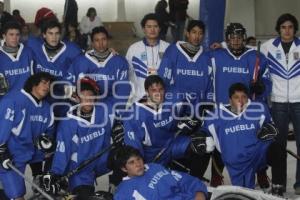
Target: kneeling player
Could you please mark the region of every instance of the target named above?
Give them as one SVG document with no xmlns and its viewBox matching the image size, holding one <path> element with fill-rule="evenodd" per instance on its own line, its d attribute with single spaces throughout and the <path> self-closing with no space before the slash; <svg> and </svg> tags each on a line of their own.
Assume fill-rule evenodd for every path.
<svg viewBox="0 0 300 200">
<path fill-rule="evenodd" d="M 27 164 L 33 162 L 41 161 L 44 157 L 44 153 L 51 152 L 53 145 L 52 137 L 54 129 L 53 122 L 54 121 L 49 104 L 45 100 L 50 90 L 50 85 L 54 78 L 49 73 L 41 72 L 29 77 L 25 83 L 24 89 L 15 92 L 9 93 L 1 100 L 0 107 L 0 160 L 1 164 L 0 169 L 0 179 L 3 185 L 5 193 L 9 199 L 22 200 L 26 191 L 24 179 L 10 168 L 9 163 L 14 165 L 18 170 L 24 173 Z"/>
<path fill-rule="evenodd" d="M 181 120 L 194 111 L 190 111 L 196 107 L 192 103 L 185 99 L 182 100 L 178 97 L 174 97 L 170 99 L 166 98 L 164 81 L 157 75 L 151 75 L 146 78 L 145 83 L 145 90 L 148 95 L 132 105 L 132 109 L 131 107 L 132 114 L 130 119 L 124 119 L 124 127 L 125 131 L 124 140 L 126 144 L 138 149 L 143 156 L 146 162 L 157 162 L 161 164 L 167 164 L 174 159 L 182 158 L 187 155 L 203 153 L 203 147 L 207 148 L 207 152 L 210 150 L 208 141 L 196 134 L 194 134 L 194 130 L 199 126 L 198 120 L 189 119 L 189 120 Z"/>
<path fill-rule="evenodd" d="M 234 83 L 229 89 L 230 104 L 228 106 L 221 104 L 217 107 L 214 113 L 209 113 L 205 120 L 203 128 L 204 132 L 209 132 L 214 138 L 217 150 L 221 153 L 222 158 L 229 173 L 233 185 L 241 186 L 251 188 L 255 188 L 255 172 L 266 167 L 268 163 L 272 168 L 272 192 L 279 195 L 283 195 L 283 189 L 284 177 L 280 160 L 284 153 L 283 148 L 273 141 L 277 134 L 277 130 L 272 122 L 268 108 L 263 103 L 253 102 L 249 99 L 249 94 L 248 89 L 243 83 Z"/>
<path fill-rule="evenodd" d="M 43 177 L 44 186 L 46 191 L 53 194 L 57 193 L 60 187 L 60 177 L 79 166 L 83 162 L 95 156 L 95 154 L 110 146 L 111 126 L 110 122 L 106 116 L 108 116 L 107 110 L 104 106 L 107 104 L 95 105 L 96 101 L 95 96 L 99 93 L 99 89 L 95 81 L 89 78 L 84 78 L 80 80 L 80 87 L 78 92 L 79 104 L 71 107 L 67 115 L 67 119 L 60 122 L 57 129 L 57 146 L 51 169 L 49 174 Z M 104 174 L 109 171 L 106 167 L 107 154 L 104 155 L 73 175 L 69 177 L 69 189 L 73 194 L 77 195 L 77 200 L 87 199 L 88 196 L 94 196 L 94 184 L 96 177 Z"/>
<path fill-rule="evenodd" d="M 125 146 L 118 149 L 114 157 L 114 166 L 119 168 L 123 171 L 127 173 L 127 177 L 123 178 L 123 182 L 118 187 L 114 197 L 115 200 L 120 200 L 124 199 L 128 200 L 141 199 L 153 200 L 162 199 L 188 199 L 205 200 L 207 196 L 207 188 L 201 181 L 187 174 L 169 170 L 162 166 L 154 163 L 144 164 L 143 158 L 138 150 L 129 146 Z"/>
</svg>

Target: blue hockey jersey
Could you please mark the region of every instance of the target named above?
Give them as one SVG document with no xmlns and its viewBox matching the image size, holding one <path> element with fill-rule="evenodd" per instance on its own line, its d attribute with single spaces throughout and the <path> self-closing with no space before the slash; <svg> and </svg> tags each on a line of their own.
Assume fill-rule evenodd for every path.
<svg viewBox="0 0 300 200">
<path fill-rule="evenodd" d="M 216 144 L 216 147 L 220 152 L 225 165 L 228 170 L 232 184 L 245 187 L 254 188 L 255 184 L 255 172 L 260 169 L 266 166 L 266 151 L 271 141 L 263 141 L 257 138 L 257 134 L 263 124 L 271 121 L 270 113 L 266 105 L 258 102 L 251 102 L 249 99 L 246 109 L 240 114 L 235 114 L 222 104 L 221 103 L 214 112 L 208 114 L 206 117 L 203 128 L 205 132 L 209 132 L 213 137 Z"/>
<path fill-rule="evenodd" d="M 179 172 L 169 170 L 158 164 L 151 163 L 146 165 L 145 166 L 145 171 L 142 176 L 130 177 L 125 177 L 121 183 L 117 188 L 116 192 L 114 196 L 114 200 L 190 200 L 195 199 L 196 192 L 201 192 L 207 195 L 207 189 L 205 185 L 198 179 L 187 174 Z"/>
<path fill-rule="evenodd" d="M 36 149 L 34 145 L 34 141 L 43 133 L 47 134 L 52 135 L 54 131 L 53 126 L 54 118 L 51 112 L 49 104 L 45 101 L 41 101 L 37 103 L 32 96 L 22 89 L 21 91 L 10 93 L 3 98 L 0 104 L 0 144 L 7 143 L 9 152 L 12 156 L 14 163 L 27 163 L 28 161 L 32 161 L 33 156 L 37 153 L 41 153 Z"/>
<path fill-rule="evenodd" d="M 67 119 L 60 122 L 57 129 L 57 146 L 53 161 L 52 163 L 51 172 L 60 175 L 64 175 L 78 166 L 84 161 L 92 157 L 97 153 L 110 145 L 111 124 L 107 113 L 103 107 L 95 106 L 92 115 L 90 122 L 80 117 L 78 117 L 76 113 L 78 105 L 71 108 L 67 115 Z M 93 185 L 96 175 L 101 175 L 109 171 L 106 167 L 107 154 L 104 155 L 70 178 L 69 183 L 71 189 L 79 185 Z"/>
<path fill-rule="evenodd" d="M 179 41 L 178 42 L 169 46 L 166 51 L 161 62 L 160 66 L 158 70 L 158 74 L 163 78 L 168 90 L 171 88 L 177 92 L 181 93 L 188 93 L 192 95 L 196 95 L 199 99 L 206 102 L 208 101 L 212 101 L 213 97 L 213 85 L 211 61 L 209 53 L 203 51 L 202 46 L 193 58 L 190 58 L 180 45 L 185 42 Z"/>
<path fill-rule="evenodd" d="M 33 57 L 31 50 L 23 45 L 24 44 L 20 44 L 16 57 L 15 57 L 10 54 L 6 52 L 1 48 L 0 49 L 0 61 L 1 59 L 0 68 L 0 73 L 2 73 L 8 83 L 9 91 L 18 91 L 22 89 L 26 80 L 27 80 L 32 73 L 33 65 L 34 64 Z"/>
<path fill-rule="evenodd" d="M 190 138 L 187 136 L 178 135 L 174 140 L 174 136 L 177 130 L 177 124 L 179 119 L 185 115 L 185 112 L 189 113 L 190 111 L 183 106 L 181 101 L 173 100 L 171 101 L 166 101 L 162 104 L 161 108 L 157 111 L 139 102 L 134 103 L 132 107 L 128 112 L 126 118 L 124 120 L 124 124 L 125 134 L 124 139 L 125 143 L 134 147 L 138 149 L 142 154 L 146 162 L 151 162 L 160 151 L 165 147 L 169 146 L 159 161 L 160 163 L 167 164 L 171 159 L 183 157 L 185 152 L 187 148 L 190 143 Z M 128 117 L 129 114 L 130 112 L 130 117 Z"/>
<path fill-rule="evenodd" d="M 256 58 L 256 50 L 252 49 L 247 49 L 243 54 L 238 57 L 234 56 L 228 48 L 222 48 L 211 52 L 212 56 L 212 62 L 214 78 L 215 96 L 215 102 L 218 103 L 229 104 L 228 88 L 234 83 L 240 82 L 248 86 L 249 86 L 254 77 L 254 73 Z M 262 80 L 265 86 L 265 93 L 255 100 L 266 100 L 270 93 L 272 84 L 270 80 L 269 71 L 267 65 L 267 61 L 264 55 L 260 54 L 259 59 L 260 57 L 259 73 L 258 77 Z"/>
<path fill-rule="evenodd" d="M 28 45 L 32 50 L 34 54 L 34 59 L 36 64 L 33 70 L 34 73 L 41 72 L 47 72 L 56 77 L 56 81 L 64 81 L 68 74 L 67 72 L 71 64 L 76 57 L 80 55 L 81 51 L 76 45 L 70 42 L 62 42 L 63 46 L 56 55 L 52 58 L 49 57 L 47 53 L 45 48 L 44 41 L 42 41 L 40 37 L 36 37 L 38 38 L 33 38 L 28 41 Z M 58 102 L 66 105 L 67 104 L 64 99 L 64 83 L 60 83 L 56 82 L 51 93 L 51 97 L 46 100 L 51 104 Z M 60 116 L 64 117 L 69 107 L 61 105 L 55 105 L 54 110 L 55 116 Z"/>
<path fill-rule="evenodd" d="M 50 58 L 47 54 L 45 46 L 37 39 L 37 40 L 32 40 L 28 41 L 28 45 L 32 50 L 34 52 L 34 56 L 36 64 L 36 67 L 34 68 L 34 72 L 41 72 L 39 71 L 47 72 L 56 77 L 58 79 L 56 80 L 61 80 L 68 75 L 67 71 L 74 59 L 79 55 L 80 55 L 81 51 L 75 44 L 68 42 L 62 42 L 63 46 L 56 55 L 52 58 Z M 32 44 L 29 42 L 32 41 Z"/>
<path fill-rule="evenodd" d="M 78 79 L 84 76 L 88 76 L 94 79 L 97 83 L 100 89 L 101 98 L 112 102 L 112 104 L 119 103 L 123 103 L 124 109 L 130 94 L 130 85 L 128 79 L 128 72 L 129 68 L 126 59 L 119 55 L 113 55 L 112 53 L 106 58 L 104 62 L 99 62 L 89 54 L 95 50 L 91 50 L 82 55 L 74 61 L 69 70 L 67 80 L 71 82 L 74 85 L 76 85 Z"/>
</svg>

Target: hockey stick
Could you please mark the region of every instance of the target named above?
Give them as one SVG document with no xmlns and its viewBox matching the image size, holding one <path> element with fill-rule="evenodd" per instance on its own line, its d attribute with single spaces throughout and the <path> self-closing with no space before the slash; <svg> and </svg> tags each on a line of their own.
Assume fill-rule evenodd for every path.
<svg viewBox="0 0 300 200">
<path fill-rule="evenodd" d="M 258 77 L 259 73 L 260 57 L 260 53 L 261 41 L 258 41 L 258 44 L 256 53 L 256 57 L 254 69 L 253 78 L 252 82 L 255 83 L 257 82 Z M 253 93 L 252 99 L 255 100 L 255 93 Z"/>
<path fill-rule="evenodd" d="M 86 160 L 79 164 L 79 166 L 69 172 L 64 176 L 60 179 L 61 181 L 66 179 L 72 176 L 80 171 L 91 163 L 98 159 L 99 158 L 104 154 L 109 151 L 117 147 L 113 144 L 111 144 L 111 145 L 102 150 L 94 155 L 94 156 L 87 160 Z"/>
<path fill-rule="evenodd" d="M 33 187 L 43 196 L 47 199 L 50 200 L 54 200 L 54 198 L 53 198 L 48 194 L 45 192 L 37 185 L 33 182 L 18 169 L 10 162 L 7 163 L 8 167 L 9 167 L 16 173 L 20 176 Z"/>
<path fill-rule="evenodd" d="M 181 130 L 178 130 L 175 134 L 173 139 L 170 140 L 165 147 L 161 149 L 159 153 L 156 155 L 152 161 L 153 162 L 157 162 L 166 151 L 167 150 L 168 150 L 173 142 L 181 132 Z"/>
<path fill-rule="evenodd" d="M 217 188 L 211 187 L 207 187 L 208 192 L 212 194 L 211 196 L 211 200 L 233 199 L 255 200 L 257 199 L 270 200 L 286 200 L 289 198 L 286 198 L 274 195 L 269 193 L 265 193 L 264 191 L 247 188 L 239 186 L 225 185 L 221 185 L 223 186 L 218 186 Z"/>
<path fill-rule="evenodd" d="M 287 150 L 285 151 L 293 157 L 297 159 L 298 160 L 300 160 L 300 156 L 295 153 L 289 149 L 285 149 Z"/>
</svg>

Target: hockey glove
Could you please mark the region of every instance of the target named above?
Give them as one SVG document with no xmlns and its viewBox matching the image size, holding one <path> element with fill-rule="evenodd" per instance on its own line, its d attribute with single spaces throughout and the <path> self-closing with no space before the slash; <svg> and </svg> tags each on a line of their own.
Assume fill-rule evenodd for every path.
<svg viewBox="0 0 300 200">
<path fill-rule="evenodd" d="M 122 145 L 124 141 L 124 125 L 123 127 L 122 121 L 119 120 L 115 120 L 112 128 L 112 138 L 114 145 Z"/>
<path fill-rule="evenodd" d="M 265 90 L 265 86 L 262 81 L 258 80 L 259 81 L 253 82 L 250 84 L 250 94 L 254 94 L 258 96 L 263 94 Z"/>
<path fill-rule="evenodd" d="M 270 123 L 265 123 L 258 132 L 257 135 L 258 138 L 264 141 L 271 140 L 272 140 L 278 135 L 278 131 L 276 127 L 275 128 L 274 124 Z"/>
<path fill-rule="evenodd" d="M 6 94 L 8 92 L 9 88 L 8 83 L 5 77 L 1 72 L 0 75 L 0 96 L 2 96 Z"/>
<path fill-rule="evenodd" d="M 46 153 L 50 153 L 54 151 L 55 149 L 55 142 L 53 138 L 49 136 L 44 133 L 43 133 L 36 139 L 35 144 L 35 146 L 40 150 Z"/>
<path fill-rule="evenodd" d="M 1 146 L 0 144 L 0 159 L 1 165 L 4 169 L 8 170 L 11 168 L 6 164 L 11 163 L 12 163 L 12 159 L 10 154 L 9 152 L 6 144 L 2 144 Z"/>
<path fill-rule="evenodd" d="M 60 176 L 59 176 L 55 174 L 48 173 L 44 175 L 43 174 L 42 181 L 42 186 L 43 188 L 47 193 L 55 195 L 56 194 L 60 191 Z"/>
<path fill-rule="evenodd" d="M 192 134 L 195 129 L 202 124 L 202 122 L 196 119 L 187 118 L 181 121 L 177 124 L 178 129 L 182 132 L 181 133 L 189 135 Z"/>
<path fill-rule="evenodd" d="M 109 193 L 111 192 L 101 191 L 96 191 L 95 193 L 95 197 L 97 197 L 97 199 L 109 200 L 113 200 L 113 194 Z"/>
<path fill-rule="evenodd" d="M 204 132 L 199 132 L 201 133 L 192 134 L 191 137 L 191 142 L 190 147 L 193 152 L 197 154 L 202 155 L 206 153 L 209 153 L 213 151 L 215 147 L 215 144 L 212 137 L 208 137 Z"/>
</svg>

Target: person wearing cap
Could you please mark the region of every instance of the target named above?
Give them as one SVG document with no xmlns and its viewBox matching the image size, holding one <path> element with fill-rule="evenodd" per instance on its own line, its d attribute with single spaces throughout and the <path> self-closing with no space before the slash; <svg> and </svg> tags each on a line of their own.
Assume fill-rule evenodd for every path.
<svg viewBox="0 0 300 200">
<path fill-rule="evenodd" d="M 84 77 L 78 81 L 77 97 L 79 104 L 70 108 L 67 114 L 67 118 L 59 122 L 57 130 L 57 136 L 56 140 L 57 146 L 49 174 L 45 175 L 43 179 L 45 190 L 50 193 L 55 194 L 60 190 L 59 177 L 63 176 L 80 165 L 83 162 L 91 158 L 97 153 L 110 146 L 110 137 L 112 129 L 111 123 L 108 117 L 106 104 L 96 102 L 96 99 L 101 89 L 94 80 L 88 77 Z M 94 184 L 96 177 L 104 174 L 109 171 L 106 167 L 106 162 L 108 153 L 105 154 L 75 174 L 68 178 L 69 186 L 68 190 L 73 194 L 77 195 L 77 199 L 81 200 L 93 195 L 94 193 Z"/>
<path fill-rule="evenodd" d="M 296 138 L 297 154 L 300 155 L 300 95 L 299 91 L 300 77 L 299 71 L 300 53 L 300 40 L 296 36 L 298 29 L 298 21 L 295 16 L 289 13 L 284 13 L 278 17 L 276 24 L 275 29 L 278 34 L 278 36 L 263 43 L 260 50 L 265 54 L 268 60 L 271 80 L 273 84 L 272 87 L 271 96 L 272 116 L 275 123 L 279 130 L 279 134 L 276 139 L 282 146 L 285 149 L 287 145 L 287 140 L 289 129 L 289 122 L 291 121 L 293 125 L 295 138 Z M 297 160 L 296 175 L 296 180 L 294 185 L 295 193 L 299 195 L 300 193 L 300 162 Z M 284 190 L 286 186 L 287 176 L 287 155 L 287 153 L 282 161 L 284 165 L 283 170 L 285 173 L 285 181 Z"/>
</svg>

